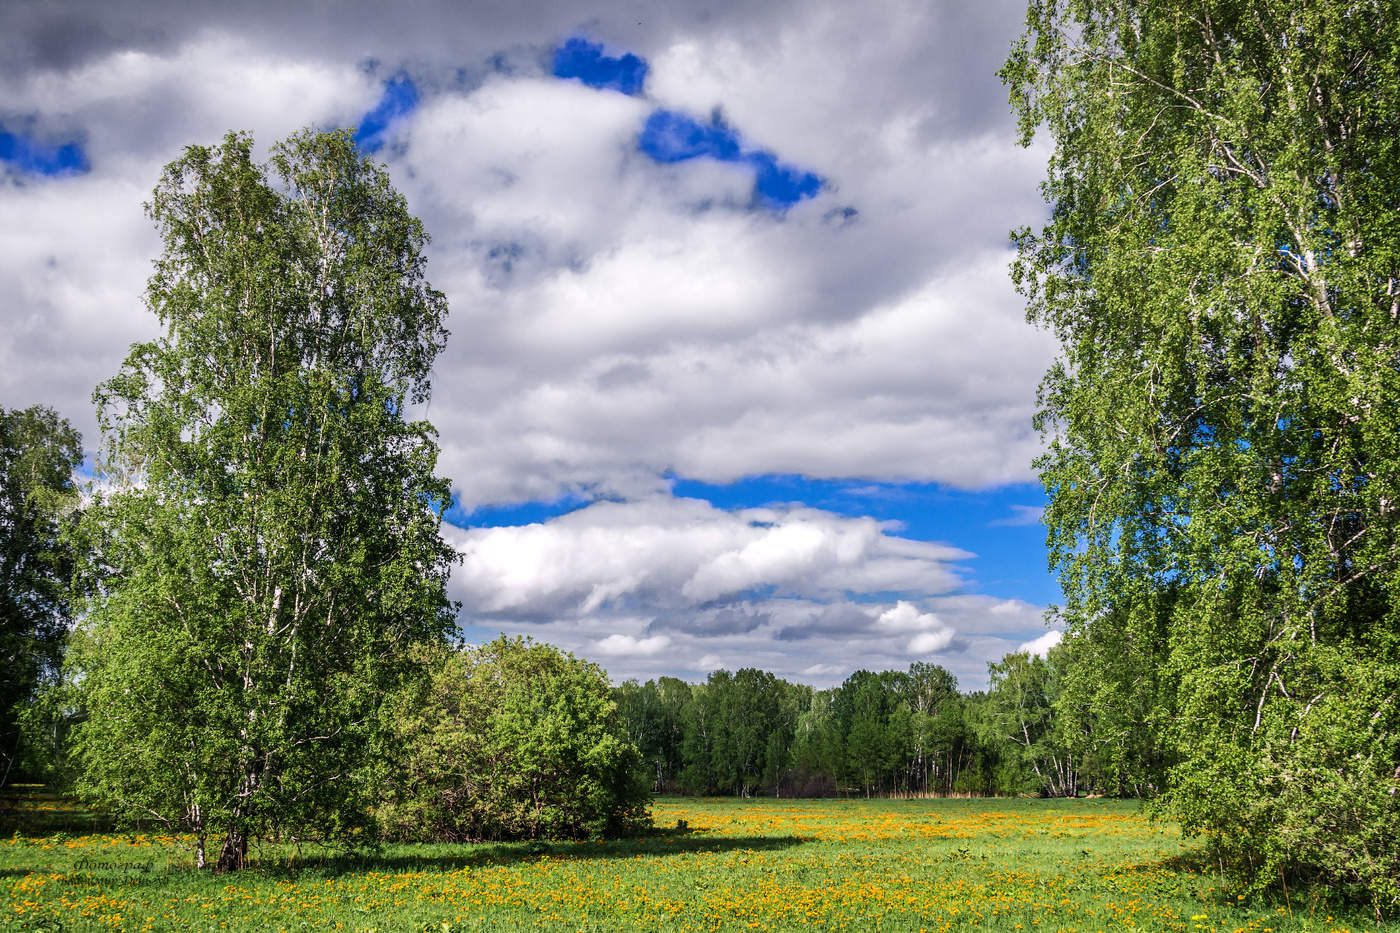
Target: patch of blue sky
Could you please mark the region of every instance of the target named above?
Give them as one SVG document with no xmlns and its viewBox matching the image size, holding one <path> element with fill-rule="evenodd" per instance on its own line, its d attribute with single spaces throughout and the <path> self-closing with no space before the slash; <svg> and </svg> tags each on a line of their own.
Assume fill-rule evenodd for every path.
<svg viewBox="0 0 1400 933">
<path fill-rule="evenodd" d="M 0 127 L 0 160 L 21 173 L 49 177 L 60 177 L 81 174 L 90 171 L 90 163 L 81 145 L 76 141 L 59 144 L 47 144 L 24 133 Z"/>
<path fill-rule="evenodd" d="M 630 96 L 641 96 L 648 68 L 645 60 L 630 52 L 618 57 L 606 56 L 603 44 L 592 43 L 582 37 L 572 37 L 555 50 L 552 71 L 554 77 L 578 80 L 589 87 L 602 90 L 614 90 Z"/>
<path fill-rule="evenodd" d="M 762 151 L 748 154 L 746 160 L 756 171 L 755 198 L 769 208 L 778 209 L 794 204 L 806 198 L 815 196 L 820 190 L 823 183 L 819 176 L 813 173 L 778 163 L 775 157 L 769 153 Z"/>
<path fill-rule="evenodd" d="M 1046 532 L 1037 517 L 1046 500 L 1041 486 L 1033 483 L 1009 484 L 982 491 L 961 490 L 930 483 L 865 483 L 847 480 L 816 480 L 790 475 L 750 477 L 730 484 L 710 484 L 683 478 L 673 478 L 672 491 L 675 496 L 702 499 L 727 510 L 779 504 L 799 504 L 846 516 L 865 516 L 902 523 L 898 535 L 916 540 L 939 541 L 976 554 L 975 558 L 959 563 L 957 570 L 967 582 L 962 591 L 1044 605 L 1061 602 L 1061 589 L 1047 566 Z"/>
<path fill-rule="evenodd" d="M 804 199 L 816 196 L 825 182 L 814 173 L 779 162 L 775 154 L 764 150 L 746 148 L 738 132 L 727 124 L 717 112 L 708 123 L 701 122 L 686 114 L 667 110 L 657 110 L 648 119 L 638 140 L 639 150 L 657 162 L 667 164 L 707 157 L 722 162 L 743 164 L 752 168 L 755 174 L 754 203 L 770 209 L 782 210 Z"/>
<path fill-rule="evenodd" d="M 673 163 L 700 157 L 707 157 L 726 162 L 739 162 L 743 152 L 737 132 L 715 114 L 707 125 L 683 113 L 658 109 L 648 118 L 638 142 L 640 150 L 659 163 Z"/>
<path fill-rule="evenodd" d="M 470 644 L 482 645 L 494 640 L 505 633 L 499 628 L 486 627 L 463 621 L 459 618 L 457 630 L 463 640 Z"/>
<path fill-rule="evenodd" d="M 85 490 L 98 476 L 98 461 L 96 452 L 84 450 L 83 458 L 73 471 L 72 476 L 73 483 L 81 490 Z"/>
<path fill-rule="evenodd" d="M 512 527 L 541 523 L 588 506 L 593 500 L 570 496 L 554 500 L 482 505 L 470 510 L 464 508 L 456 496 L 444 514 L 445 521 L 460 528 L 483 527 Z"/>
<path fill-rule="evenodd" d="M 418 89 L 410 77 L 402 72 L 385 81 L 380 100 L 376 106 L 364 115 L 355 131 L 355 142 L 360 151 L 370 154 L 378 152 L 388 140 L 395 123 L 413 112 L 420 100 Z"/>
</svg>

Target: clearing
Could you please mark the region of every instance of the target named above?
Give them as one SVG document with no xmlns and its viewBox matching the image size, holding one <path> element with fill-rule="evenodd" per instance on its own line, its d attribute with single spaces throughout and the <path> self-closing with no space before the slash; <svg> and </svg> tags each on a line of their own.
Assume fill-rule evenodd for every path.
<svg viewBox="0 0 1400 933">
<path fill-rule="evenodd" d="M 194 871 L 187 841 L 160 834 L 103 832 L 94 818 L 61 800 L 29 795 L 26 831 L 0 841 L 0 931 L 197 930 L 272 931 L 339 929 L 347 931 L 604 930 L 1022 930 L 1337 931 L 1397 929 L 1306 897 L 1279 904 L 1247 903 L 1225 889 L 1170 824 L 1152 823 L 1130 802 L 1110 800 L 811 800 L 659 798 L 653 809 L 660 832 L 648 838 L 615 842 L 387 846 L 374 853 L 336 856 L 314 847 L 269 847 L 253 853 L 257 867 L 232 877 Z"/>
</svg>

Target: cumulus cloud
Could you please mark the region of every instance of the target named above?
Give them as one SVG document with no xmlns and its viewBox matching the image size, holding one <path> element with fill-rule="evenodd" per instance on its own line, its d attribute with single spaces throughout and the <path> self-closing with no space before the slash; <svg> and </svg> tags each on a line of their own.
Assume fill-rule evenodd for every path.
<svg viewBox="0 0 1400 933">
<path fill-rule="evenodd" d="M 1049 338 L 1027 326 L 1006 274 L 1012 218 L 1041 211 L 1035 189 L 1044 153 L 1017 148 L 1002 105 L 954 115 L 947 100 L 908 92 L 903 80 L 926 65 L 929 39 L 956 23 L 912 9 L 898 6 L 883 16 L 836 8 L 776 25 L 780 42 L 732 29 L 686 33 L 644 52 L 649 69 L 645 98 L 539 75 L 493 74 L 475 86 L 442 94 L 419 108 L 396 176 L 435 234 L 433 275 L 452 301 L 455 341 L 438 371 L 434 416 L 446 437 L 443 465 L 467 505 L 555 496 L 569 491 L 629 497 L 656 488 L 654 478 L 669 471 L 717 483 L 759 473 L 936 481 L 978 488 L 1026 478 L 1039 444 L 1030 424 L 1037 382 L 1051 355 Z M 661 164 L 645 153 L 646 129 L 659 113 L 718 113 L 776 159 L 820 174 L 826 187 L 778 217 L 751 209 L 755 174 L 747 164 L 700 157 Z M 959 103 L 1000 87 L 988 71 L 984 83 L 961 80 Z M 869 35 L 853 60 L 829 54 L 853 32 Z"/>
<path fill-rule="evenodd" d="M 936 614 L 923 612 L 909 602 L 900 601 L 892 608 L 880 614 L 877 620 L 877 625 L 886 630 L 893 632 L 917 632 L 940 631 L 945 628 Z"/>
<path fill-rule="evenodd" d="M 945 628 L 940 630 L 920 633 L 910 640 L 908 649 L 911 654 L 931 654 L 943 651 L 952 645 L 956 636 L 954 631 Z"/>
<path fill-rule="evenodd" d="M 95 446 L 92 385 L 115 372 L 130 343 L 159 333 L 140 296 L 159 243 L 141 208 L 164 165 L 188 143 L 215 143 L 227 129 L 251 130 L 261 149 L 305 125 L 359 127 L 433 237 L 427 274 L 449 296 L 452 337 L 437 366 L 428 417 L 441 432 L 441 465 L 464 507 L 575 497 L 595 504 L 537 526 L 448 530 L 467 558 L 451 584 L 469 627 L 532 632 L 588 656 L 607 656 L 614 677 L 756 665 L 799 679 L 838 680 L 854 667 L 896 667 L 932 655 L 972 688 L 985 681 L 985 665 L 1038 631 L 1038 606 L 965 591 L 967 552 L 901 534 L 893 525 L 796 506 L 734 511 L 667 495 L 673 476 L 723 483 L 759 473 L 984 488 L 1026 479 L 1039 442 L 1030 425 L 1037 382 L 1052 354 L 1051 338 L 1029 327 L 1007 278 L 1008 230 L 1039 217 L 1044 149 L 1018 149 L 995 70 L 1021 22 L 1022 3 L 703 3 L 625 0 L 591 12 L 554 0 L 487 6 L 427 2 L 402 10 L 351 0 L 329 20 L 315 7 L 259 0 L 217 7 L 169 2 L 94 4 L 57 0 L 0 10 L 0 125 L 23 119 L 26 138 L 80 146 L 88 172 L 44 179 L 10 164 L 0 182 L 0 287 L 8 297 L 0 330 L 0 405 L 54 404 Z M 733 128 L 740 158 L 655 159 L 642 138 L 655 113 L 683 114 L 696 126 Z M 783 210 L 754 196 L 766 176 Z"/>
<path fill-rule="evenodd" d="M 823 600 L 868 591 L 949 592 L 961 583 L 953 564 L 972 555 L 948 545 L 893 537 L 874 519 L 845 517 L 810 508 L 792 507 L 726 511 L 701 500 L 658 497 L 637 501 L 596 503 L 546 522 L 523 526 L 482 528 L 453 532 L 464 561 L 454 578 L 454 590 L 469 611 L 543 620 L 594 613 L 603 608 L 644 605 L 655 610 L 698 609 L 751 600 L 755 594 Z"/>
<path fill-rule="evenodd" d="M 907 651 L 912 655 L 933 654 L 954 646 L 957 634 L 953 629 L 943 623 L 936 613 L 921 611 L 910 602 L 900 601 L 892 608 L 880 614 L 876 621 L 876 628 L 893 633 L 915 633 L 908 643 Z"/>
<path fill-rule="evenodd" d="M 520 526 L 447 529 L 465 560 L 454 577 L 452 595 L 463 602 L 463 620 L 484 638 L 497 631 L 534 634 L 590 657 L 605 658 L 613 677 L 701 676 L 718 667 L 758 667 L 807 682 L 837 683 L 856 669 L 903 668 L 915 660 L 933 660 L 948 667 L 968 689 L 986 684 L 986 666 L 1028 639 L 1042 625 L 1038 606 L 963 592 L 959 566 L 973 556 L 950 545 L 907 539 L 875 519 L 839 515 L 798 505 L 729 510 L 698 500 L 659 495 L 636 501 L 595 503 L 546 521 Z"/>
<path fill-rule="evenodd" d="M 1017 651 L 1045 658 L 1050 649 L 1060 644 L 1063 639 L 1063 632 L 1058 630 L 1052 630 L 1037 638 L 1026 642 L 1018 646 Z"/>
<path fill-rule="evenodd" d="M 434 238 L 430 276 L 450 296 L 454 337 L 438 366 L 432 417 L 444 434 L 443 468 L 468 504 L 525 500 L 575 491 L 624 496 L 659 488 L 655 478 L 669 471 L 717 482 L 772 471 L 985 486 L 1025 478 L 1038 444 L 1029 426 L 1034 384 L 1049 357 L 1049 341 L 1026 325 L 1006 278 L 1006 230 L 1039 208 L 1035 188 L 1043 156 L 1014 146 L 1004 106 L 968 107 L 1002 93 L 989 67 L 974 82 L 949 63 L 982 46 L 988 57 L 1009 39 L 1016 20 L 894 3 L 860 10 L 836 4 L 801 15 L 673 4 L 633 18 L 612 10 L 585 25 L 619 63 L 635 52 L 634 72 L 647 68 L 646 92 L 630 96 L 554 76 L 552 58 L 583 25 L 568 5 L 541 3 L 483 23 L 418 15 L 376 32 L 382 10 L 324 25 L 277 4 L 253 4 L 237 16 L 137 7 L 80 16 L 83 31 L 65 24 L 58 5 L 4 13 L 16 59 L 31 66 L 0 73 L 5 99 L 58 138 L 78 134 L 93 171 L 81 178 L 6 188 L 7 261 L 0 283 L 13 298 L 1 353 L 0 391 L 8 401 L 54 403 L 91 436 L 90 383 L 116 369 L 128 343 L 157 332 L 139 297 L 157 242 L 140 208 L 164 163 L 189 142 L 214 142 L 228 128 L 252 129 L 263 146 L 301 126 L 394 126 L 395 147 L 381 152 Z M 774 162 L 817 172 L 826 187 L 780 217 L 752 209 L 754 166 L 702 158 L 660 165 L 639 148 L 649 114 L 720 112 Z M 389 92 L 412 87 L 413 107 Z"/>
<path fill-rule="evenodd" d="M 627 656 L 652 656 L 664 651 L 670 644 L 670 639 L 665 636 L 656 636 L 641 638 L 615 633 L 594 643 L 592 652 L 606 657 Z"/>
</svg>

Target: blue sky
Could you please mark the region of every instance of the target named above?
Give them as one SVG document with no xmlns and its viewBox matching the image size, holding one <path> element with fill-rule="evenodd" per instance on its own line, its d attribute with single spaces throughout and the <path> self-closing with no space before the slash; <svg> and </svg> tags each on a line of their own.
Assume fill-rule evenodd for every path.
<svg viewBox="0 0 1400 933">
<path fill-rule="evenodd" d="M 647 68 L 645 61 L 630 52 L 617 56 L 607 55 L 602 44 L 593 42 L 582 36 L 573 36 L 556 48 L 552 57 L 552 75 L 565 79 L 577 79 L 590 88 L 614 90 L 629 95 L 640 95 L 643 89 Z"/>
<path fill-rule="evenodd" d="M 1041 445 L 1030 424 L 1037 381 L 1053 355 L 1050 337 L 1029 327 L 1007 277 L 1008 231 L 1044 215 L 1036 189 L 1045 154 L 1018 148 L 996 72 L 1023 10 L 1002 0 L 972 9 L 834 3 L 582 8 L 548 1 L 526 12 L 446 6 L 411 17 L 368 4 L 327 31 L 276 8 L 231 18 L 179 4 L 156 17 L 117 6 L 84 12 L 92 30 L 56 34 L 26 6 L 0 12 L 8 101 L 0 113 L 0 203 L 8 219 L 0 284 L 10 298 L 0 335 L 0 405 L 54 404 L 97 446 L 90 391 L 116 368 L 129 343 L 159 332 L 139 297 L 158 243 L 139 205 L 179 147 L 248 129 L 261 149 L 304 126 L 349 126 L 363 151 L 381 160 L 433 238 L 427 275 L 449 298 L 452 337 L 435 370 L 433 403 L 420 412 L 437 426 L 456 501 L 444 533 L 466 558 L 451 584 L 466 634 L 528 633 L 604 663 L 615 678 L 670 674 L 699 679 L 715 668 L 756 665 L 811 684 L 838 682 L 851 670 L 936 660 L 971 688 L 985 682 L 986 663 L 1045 634 L 1042 611 L 1059 593 L 1045 566 L 1042 494 L 1029 465 Z"/>
<path fill-rule="evenodd" d="M 408 74 L 400 73 L 385 81 L 381 98 L 376 106 L 361 118 L 355 129 L 355 139 L 358 147 L 369 154 L 378 153 L 383 147 L 396 122 L 408 117 L 418 105 L 419 95 L 416 85 Z"/>
<path fill-rule="evenodd" d="M 88 160 L 79 142 L 46 143 L 35 138 L 22 131 L 13 131 L 0 123 L 0 160 L 20 175 L 59 177 L 83 173 L 89 170 Z"/>
<path fill-rule="evenodd" d="M 757 477 L 724 486 L 683 480 L 672 487 L 677 495 L 702 498 L 723 507 L 754 507 L 776 502 L 802 502 L 846 516 L 867 515 L 902 524 L 904 536 L 924 540 L 949 542 L 978 555 L 967 563 L 970 574 L 969 590 L 1041 604 L 1059 601 L 1058 583 L 1045 565 L 1045 527 L 1039 523 L 1039 510 L 1044 506 L 1044 491 L 1038 483 L 1007 484 L 983 491 L 965 490 L 921 483 L 861 483 L 831 480 L 815 481 L 798 476 Z"/>
<path fill-rule="evenodd" d="M 702 158 L 747 166 L 753 169 L 755 178 L 753 199 L 755 204 L 779 210 L 818 194 L 823 181 L 815 174 L 793 166 L 781 164 L 773 153 L 759 149 L 746 148 L 738 132 L 724 122 L 717 112 L 706 121 L 698 120 L 686 114 L 659 109 L 649 116 L 638 141 L 639 150 L 659 163 L 670 163 Z"/>
</svg>

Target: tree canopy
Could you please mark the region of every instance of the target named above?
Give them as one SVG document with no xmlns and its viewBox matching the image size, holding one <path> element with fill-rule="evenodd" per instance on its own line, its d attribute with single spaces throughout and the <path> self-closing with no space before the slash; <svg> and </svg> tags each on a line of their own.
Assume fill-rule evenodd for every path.
<svg viewBox="0 0 1400 933">
<path fill-rule="evenodd" d="M 36 406 L 21 410 L 0 410 L 0 788 L 8 782 L 22 758 L 20 708 L 30 702 L 42 679 L 57 672 L 69 619 L 69 588 L 74 570 L 74 549 L 67 533 L 79 501 L 72 474 L 82 460 L 81 435 L 52 409 Z"/>
<path fill-rule="evenodd" d="M 444 589 L 455 554 L 438 536 L 450 486 L 433 474 L 438 450 L 431 425 L 407 418 L 411 406 L 428 400 L 431 364 L 445 342 L 446 301 L 424 280 L 426 235 L 380 165 L 358 153 L 349 134 L 303 132 L 273 146 L 267 166 L 254 162 L 251 137 L 232 133 L 217 147 L 192 146 L 166 168 L 147 208 L 165 242 L 145 296 L 165 336 L 133 346 L 119 373 L 96 391 L 103 437 L 99 479 L 107 488 L 88 512 L 96 589 L 85 605 L 83 650 L 75 656 L 91 714 L 76 736 L 87 791 L 126 817 L 160 821 L 198 838 L 200 865 L 211 828 L 224 835 L 217 868 L 242 868 L 252 835 L 343 840 L 366 824 L 375 790 L 370 774 L 384 729 L 380 702 L 414 671 L 413 646 L 442 639 L 454 620 Z"/>
<path fill-rule="evenodd" d="M 1372 2 L 1033 0 L 1025 33 L 1003 70 L 1026 142 L 1043 129 L 1054 144 L 1044 191 L 1053 211 L 1043 230 L 1021 230 L 1015 275 L 1033 320 L 1056 333 L 1062 352 L 1042 385 L 1040 423 L 1051 443 L 1039 465 L 1050 499 L 1046 517 L 1073 640 L 1112 638 L 1123 661 L 1103 670 L 1118 697 L 1167 727 L 1170 804 L 1187 831 L 1208 836 L 1226 868 L 1259 889 L 1291 874 L 1343 886 L 1391 909 L 1400 901 L 1400 443 L 1400 21 L 1393 4 Z"/>
<path fill-rule="evenodd" d="M 1025 793 L 1054 795 L 1101 788 L 1099 771 L 1082 774 L 1076 769 L 1080 748 L 1065 738 L 1057 711 L 1062 654 L 1052 653 L 1049 662 L 1014 653 L 992 667 L 994 686 L 990 693 L 959 694 L 954 676 L 941 666 L 917 661 L 906 671 L 855 671 L 838 687 L 817 690 L 756 669 L 712 672 L 705 682 L 693 685 L 669 676 L 641 684 L 629 680 L 613 690 L 624 729 L 643 755 L 658 791 L 749 796 L 762 793 L 780 796 L 1003 794 Z M 1033 671 L 1035 695 L 1023 703 L 1020 680 L 997 675 L 1009 669 Z M 1033 753 L 1026 753 L 1018 716 L 1024 713 L 1034 725 Z"/>
</svg>

